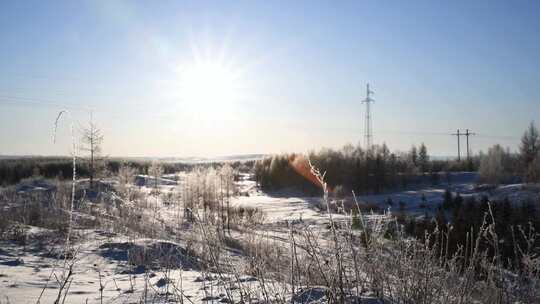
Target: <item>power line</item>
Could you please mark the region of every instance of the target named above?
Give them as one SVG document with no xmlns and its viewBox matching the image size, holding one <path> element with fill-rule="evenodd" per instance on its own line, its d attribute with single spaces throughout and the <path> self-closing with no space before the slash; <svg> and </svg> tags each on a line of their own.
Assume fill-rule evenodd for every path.
<svg viewBox="0 0 540 304">
<path fill-rule="evenodd" d="M 494 139 L 511 140 L 520 140 L 520 138 L 519 136 L 515 136 L 497 135 L 488 135 L 480 133 L 479 135 L 477 132 L 476 136 L 482 138 Z"/>
<path fill-rule="evenodd" d="M 70 105 L 59 103 L 49 99 L 42 99 L 21 97 L 13 96 L 4 96 L 0 95 L 0 106 L 5 105 L 11 105 L 20 106 L 21 104 L 26 105 L 37 105 L 52 108 L 59 110 L 64 109 L 68 109 L 72 111 L 80 111 L 88 113 L 92 112 L 95 113 L 104 113 L 118 117 L 121 117 L 127 115 L 125 111 L 116 111 L 92 108 L 83 106 Z M 163 113 L 153 112 L 141 107 L 141 112 L 148 116 L 160 118 L 175 118 L 174 113 Z"/>
<path fill-rule="evenodd" d="M 379 129 L 378 134 L 394 134 L 411 135 L 415 135 L 422 136 L 426 135 L 431 136 L 446 136 L 451 135 L 450 133 L 446 132 L 436 132 L 422 131 L 392 130 L 380 130 Z"/>
<path fill-rule="evenodd" d="M 126 115 L 125 111 L 114 111 L 94 108 L 85 106 L 71 105 L 63 103 L 53 99 L 45 98 L 35 98 L 0 94 L 0 106 L 5 105 L 11 105 L 20 106 L 21 104 L 30 105 L 36 105 L 59 109 L 66 109 L 89 112 L 92 111 L 95 113 L 106 113 L 118 116 Z M 405 130 L 379 130 L 378 134 L 396 134 L 422 136 L 446 136 L 451 135 L 456 136 L 458 135 L 455 133 L 423 131 Z M 473 133 L 478 138 L 494 139 L 514 141 L 520 139 L 520 136 L 500 135 L 494 135 L 482 133 Z M 372 145 L 371 113 L 366 110 L 366 114 L 369 114 L 369 126 L 368 123 L 368 115 L 366 115 L 366 132 L 365 136 L 366 142 L 369 137 L 370 145 Z M 147 115 L 163 118 L 174 117 L 173 113 L 165 114 L 149 111 L 148 108 L 141 106 L 141 110 Z M 368 83 L 367 91 L 370 102 L 366 102 L 367 106 L 371 102 L 374 102 L 370 95 L 375 93 L 369 89 L 369 85 Z M 466 136 L 466 133 L 460 132 L 460 136 Z M 459 150 L 457 154 L 461 154 Z M 133 106 L 129 108 L 133 109 Z"/>
<path fill-rule="evenodd" d="M 99 111 L 94 107 L 74 105 L 69 105 L 55 99 L 47 98 L 39 98 L 19 96 L 12 95 L 6 94 L 0 90 L 0 101 L 4 101 L 10 103 L 17 103 L 13 100 L 24 102 L 43 105 L 53 107 L 60 107 L 67 108 L 73 110 L 80 110 L 89 112 L 92 111 L 96 112 L 121 113 L 120 111 L 100 110 Z M 140 108 L 140 111 L 149 112 L 147 105 L 139 104 L 134 105 L 130 105 L 130 109 L 134 109 L 136 107 Z M 73 100 L 78 98 L 69 98 Z M 111 96 L 109 99 L 113 99 Z"/>
<path fill-rule="evenodd" d="M 45 92 L 50 95 L 54 96 L 54 98 L 67 98 L 72 99 L 93 98 L 91 99 L 100 98 L 104 98 L 108 96 L 101 94 L 95 94 L 95 89 L 92 93 L 86 92 L 78 94 L 73 91 L 56 89 L 52 88 L 48 86 L 46 88 L 36 87 L 10 87 L 8 88 L 0 86 L 0 95 L 4 95 L 19 94 L 23 93 L 24 94 L 28 92 L 39 91 L 40 94 Z M 74 98 L 74 96 L 85 96 L 81 97 Z"/>
<path fill-rule="evenodd" d="M 376 133 L 381 134 L 396 134 L 403 135 L 426 136 L 447 136 L 452 135 L 456 136 L 456 133 L 442 132 L 419 131 L 407 130 L 380 130 Z M 474 135 L 478 138 L 498 139 L 507 140 L 519 140 L 521 136 L 513 135 L 493 135 L 482 133 L 475 133 Z M 461 135 L 465 135 L 465 133 L 460 132 Z"/>
<path fill-rule="evenodd" d="M 22 105 L 20 104 L 29 105 L 37 105 L 41 106 L 59 108 L 63 108 L 72 110 L 87 111 L 91 111 L 91 109 L 85 107 L 77 106 L 62 104 L 55 102 L 38 99 L 23 98 L 13 97 L 0 96 L 0 102 L 9 104 L 14 105 Z"/>
</svg>

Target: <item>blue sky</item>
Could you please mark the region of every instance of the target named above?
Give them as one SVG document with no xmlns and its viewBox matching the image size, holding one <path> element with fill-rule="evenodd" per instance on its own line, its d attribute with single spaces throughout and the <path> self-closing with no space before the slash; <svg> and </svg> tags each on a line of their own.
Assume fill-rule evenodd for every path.
<svg viewBox="0 0 540 304">
<path fill-rule="evenodd" d="M 456 148 L 455 138 L 445 134 L 468 128 L 480 134 L 470 141 L 475 152 L 497 143 L 516 149 L 521 134 L 531 120 L 540 123 L 540 1 L 293 1 L 211 1 L 1 1 L 0 8 L 0 154 L 35 154 L 56 155 L 69 153 L 70 138 L 66 120 L 59 131 L 57 144 L 52 144 L 52 126 L 58 110 L 69 109 L 77 130 L 89 120 L 88 107 L 93 109 L 93 117 L 105 134 L 104 153 L 113 156 L 208 156 L 249 153 L 299 152 L 362 142 L 365 86 L 368 81 L 376 92 L 373 110 L 374 143 L 386 142 L 392 150 L 406 150 L 413 144 L 425 142 L 433 155 L 454 155 Z M 229 70 L 239 74 L 236 98 L 199 102 L 182 95 L 178 69 L 196 62 L 197 58 L 226 64 Z"/>
</svg>

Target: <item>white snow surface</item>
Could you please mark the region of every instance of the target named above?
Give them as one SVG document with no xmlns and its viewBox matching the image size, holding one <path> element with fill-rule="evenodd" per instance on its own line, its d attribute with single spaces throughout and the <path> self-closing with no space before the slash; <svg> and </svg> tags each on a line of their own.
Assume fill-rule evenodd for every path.
<svg viewBox="0 0 540 304">
<path fill-rule="evenodd" d="M 112 303 L 137 303 L 144 297 L 145 283 L 145 276 L 149 275 L 147 282 L 148 298 L 155 302 L 168 302 L 167 287 L 173 284 L 163 284 L 165 275 L 163 271 L 151 270 L 147 273 L 129 273 L 130 266 L 125 260 L 112 258 L 103 254 L 103 245 L 133 241 L 122 236 L 94 230 L 79 231 L 83 238 L 77 243 L 79 251 L 66 303 Z M 36 303 L 41 293 L 41 303 L 53 303 L 58 293 L 58 284 L 54 275 L 60 278 L 63 272 L 62 268 L 64 261 L 37 249 L 23 247 L 12 242 L 2 241 L 0 245 L 0 303 Z M 384 209 L 398 210 L 400 201 L 405 202 L 405 212 L 417 213 L 435 209 L 441 203 L 445 189 L 450 189 L 453 194 L 459 193 L 465 197 L 486 195 L 492 199 L 502 199 L 507 197 L 511 200 L 520 201 L 531 198 L 540 200 L 540 186 L 528 186 L 520 184 L 478 189 L 472 182 L 467 181 L 444 185 L 419 187 L 417 189 L 369 195 L 362 195 L 358 197 L 361 202 L 375 204 Z M 265 193 L 258 190 L 251 175 L 243 174 L 237 184 L 239 195 L 231 199 L 231 205 L 258 208 L 266 214 L 266 223 L 272 225 L 289 221 L 306 221 L 313 225 L 320 225 L 328 222 L 328 215 L 326 211 L 317 209 L 321 202 L 321 197 L 306 196 L 290 191 L 284 191 L 273 193 Z M 208 279 L 205 274 L 195 269 L 172 269 L 167 276 L 177 285 L 181 283 L 186 302 L 201 303 L 204 299 L 217 302 L 224 299 L 226 284 L 221 280 L 217 280 L 214 274 L 208 274 L 215 279 Z M 144 186 L 140 188 L 147 196 L 149 204 L 153 204 L 162 222 L 171 222 L 178 219 L 182 206 L 166 204 L 160 196 L 151 195 L 151 188 Z M 160 190 L 164 193 L 182 193 L 182 180 L 176 185 L 161 185 Z M 47 231 L 33 226 L 28 235 L 38 235 Z M 350 219 L 345 215 L 333 214 L 334 219 L 345 221 Z M 134 240 L 139 243 L 152 244 L 161 240 Z M 100 275 L 104 287 L 102 297 L 100 293 Z M 388 197 L 392 199 L 393 206 L 387 206 Z M 246 279 L 247 284 L 257 284 L 252 279 Z M 276 230 L 276 235 L 285 234 Z M 420 207 L 423 202 L 428 207 Z M 134 290 L 130 291 L 133 283 Z M 175 244 L 182 248 L 182 244 Z"/>
</svg>

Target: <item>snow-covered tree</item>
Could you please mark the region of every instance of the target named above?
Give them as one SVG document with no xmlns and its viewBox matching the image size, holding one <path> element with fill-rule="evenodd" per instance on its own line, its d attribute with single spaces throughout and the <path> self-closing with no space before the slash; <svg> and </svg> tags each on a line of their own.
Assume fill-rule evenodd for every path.
<svg viewBox="0 0 540 304">
<path fill-rule="evenodd" d="M 479 173 L 481 181 L 486 183 L 497 184 L 501 183 L 508 179 L 510 172 L 508 172 L 509 164 L 509 154 L 499 145 L 497 144 L 490 148 L 489 149 L 487 155 L 483 156 L 480 163 Z"/>
<path fill-rule="evenodd" d="M 98 128 L 96 124 L 91 121 L 87 127 L 83 128 L 81 132 L 83 137 L 81 139 L 82 143 L 81 150 L 85 151 L 89 154 L 88 158 L 89 164 L 89 168 L 90 188 L 93 189 L 94 183 L 94 179 L 104 170 L 105 166 L 103 160 L 100 156 L 101 152 L 101 147 L 103 140 L 103 136 L 100 129 Z"/>
<path fill-rule="evenodd" d="M 135 179 L 136 171 L 137 170 L 128 165 L 124 163 L 119 167 L 118 175 L 119 185 L 120 192 L 127 198 L 130 199 L 130 189 L 129 185 L 133 183 Z"/>
<path fill-rule="evenodd" d="M 148 170 L 148 174 L 153 177 L 154 181 L 154 190 L 157 194 L 158 192 L 158 186 L 159 180 L 161 177 L 163 173 L 163 167 L 161 163 L 157 161 L 153 161 L 149 169 Z"/>
<path fill-rule="evenodd" d="M 526 167 L 533 162 L 533 161 L 537 156 L 540 152 L 540 136 L 537 128 L 535 127 L 534 122 L 531 122 L 528 128 L 523 135 L 521 139 L 520 151 L 521 157 Z"/>
<path fill-rule="evenodd" d="M 229 164 L 225 164 L 220 171 L 220 179 L 222 183 L 222 193 L 224 192 L 226 199 L 227 208 L 226 206 L 227 215 L 227 229 L 230 234 L 230 198 L 234 191 L 234 170 Z M 222 203 L 223 205 L 223 198 Z"/>
</svg>

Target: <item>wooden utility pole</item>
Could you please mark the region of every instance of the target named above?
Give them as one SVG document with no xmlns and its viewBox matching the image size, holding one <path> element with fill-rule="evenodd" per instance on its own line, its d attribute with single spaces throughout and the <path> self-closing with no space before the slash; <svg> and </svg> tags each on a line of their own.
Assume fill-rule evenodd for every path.
<svg viewBox="0 0 540 304">
<path fill-rule="evenodd" d="M 476 134 L 469 131 L 469 129 L 466 129 L 465 133 L 461 133 L 459 129 L 458 129 L 456 133 L 450 135 L 458 137 L 457 138 L 458 160 L 458 162 L 461 161 L 461 157 L 460 138 L 461 136 L 465 136 L 466 138 L 466 149 L 467 149 L 466 153 L 467 161 L 470 162 L 470 153 L 469 140 L 469 136 L 473 135 L 477 135 Z"/>
<path fill-rule="evenodd" d="M 476 134 L 468 131 L 470 130 L 468 129 L 466 129 L 466 133 L 463 134 L 466 136 L 467 153 L 467 161 L 470 161 L 470 155 L 469 140 L 469 136 L 474 135 Z"/>
<path fill-rule="evenodd" d="M 458 163 L 460 160 L 460 136 L 464 134 L 459 132 L 461 131 L 458 128 L 457 133 L 452 134 L 450 135 L 457 136 L 458 152 Z"/>
</svg>

